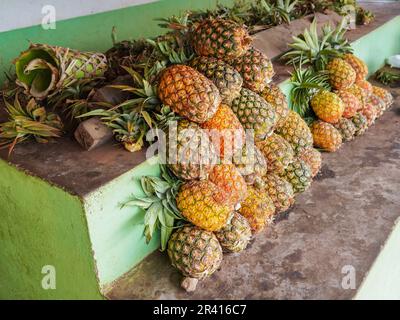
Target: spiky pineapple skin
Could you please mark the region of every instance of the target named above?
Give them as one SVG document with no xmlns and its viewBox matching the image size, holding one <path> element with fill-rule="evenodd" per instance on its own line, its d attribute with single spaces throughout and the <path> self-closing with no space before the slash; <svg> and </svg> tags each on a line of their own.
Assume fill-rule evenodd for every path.
<svg viewBox="0 0 400 320">
<path fill-rule="evenodd" d="M 184 276 L 199 279 L 203 279 L 211 275 L 220 267 L 223 257 L 221 245 L 219 243 L 217 238 L 212 232 L 206 231 L 194 226 L 184 226 L 172 234 L 168 242 L 167 252 L 172 265 L 181 272 Z"/>
<path fill-rule="evenodd" d="M 373 105 L 376 110 L 376 114 L 378 118 L 379 117 L 382 116 L 385 110 L 386 106 L 385 102 L 381 98 L 374 94 L 370 94 L 372 95 L 367 99 L 367 103 Z"/>
<path fill-rule="evenodd" d="M 254 92 L 243 87 L 239 96 L 233 100 L 231 107 L 234 112 L 245 129 L 254 129 L 255 140 L 261 140 L 270 135 L 273 131 L 276 125 L 277 119 L 276 115 L 271 105 L 260 96 Z"/>
<path fill-rule="evenodd" d="M 361 112 L 357 112 L 351 119 L 356 128 L 355 134 L 353 135 L 357 136 L 361 135 L 365 132 L 368 127 L 367 119 Z"/>
<path fill-rule="evenodd" d="M 312 178 L 312 172 L 310 167 L 302 160 L 297 158 L 292 162 L 290 163 L 281 176 L 291 184 L 295 194 L 297 194 L 306 191 L 311 184 Z"/>
<path fill-rule="evenodd" d="M 244 54 L 250 48 L 251 39 L 245 27 L 239 25 L 231 20 L 216 18 L 212 18 L 204 20 L 197 25 L 192 33 L 192 45 L 197 55 L 202 56 L 210 56 L 222 59 L 222 60 L 227 61 L 234 59 Z"/>
<path fill-rule="evenodd" d="M 342 59 L 338 58 L 334 58 L 327 64 L 326 69 L 328 71 L 330 83 L 333 88 L 338 90 L 347 88 L 354 84 L 356 77 L 356 73 L 349 63 Z"/>
<path fill-rule="evenodd" d="M 174 112 L 190 120 L 198 123 L 202 123 L 208 120 L 216 113 L 217 109 L 221 102 L 221 98 L 218 90 L 214 83 L 199 72 L 189 66 L 181 65 L 173 65 L 165 69 L 161 74 L 158 89 L 158 95 L 160 99 L 164 104 L 169 105 Z"/>
<path fill-rule="evenodd" d="M 363 90 L 365 94 L 364 95 L 366 100 L 368 99 L 373 92 L 372 84 L 370 83 L 366 80 L 359 80 L 354 83 Z"/>
<path fill-rule="evenodd" d="M 293 149 L 289 143 L 282 137 L 274 133 L 262 141 L 257 142 L 256 145 L 259 149 L 264 155 L 267 160 L 268 164 L 268 170 L 278 174 L 282 173 L 289 164 L 294 158 L 294 153 Z"/>
<path fill-rule="evenodd" d="M 280 213 L 289 209 L 293 205 L 294 201 L 294 191 L 292 185 L 288 181 L 273 173 L 269 173 L 262 178 L 263 185 L 262 186 L 262 190 L 266 192 L 273 202 L 276 209 L 276 214 Z"/>
<path fill-rule="evenodd" d="M 392 94 L 387 90 L 381 87 L 375 86 L 373 86 L 372 89 L 372 93 L 382 99 L 385 103 L 385 110 L 386 110 L 392 105 L 394 100 Z"/>
<path fill-rule="evenodd" d="M 230 220 L 225 227 L 215 233 L 216 236 L 220 244 L 224 251 L 237 253 L 245 250 L 252 237 L 251 227 L 247 219 L 237 212 L 234 212 Z"/>
<path fill-rule="evenodd" d="M 299 159 L 304 161 L 311 169 L 312 177 L 313 178 L 317 175 L 321 168 L 322 162 L 322 156 L 320 152 L 314 148 L 306 148 L 300 153 L 299 153 L 298 157 Z"/>
<path fill-rule="evenodd" d="M 211 171 L 208 179 L 212 182 L 221 190 L 226 194 L 226 202 L 232 205 L 235 205 L 239 203 L 246 197 L 247 191 L 247 185 L 245 180 L 242 176 L 239 171 L 234 164 L 217 164 Z"/>
<path fill-rule="evenodd" d="M 269 82 L 271 81 L 274 74 L 273 66 L 271 60 L 267 56 L 257 49 L 251 47 L 247 52 L 233 60 L 229 63 L 243 76 L 243 86 L 257 93 L 261 93 Z"/>
<path fill-rule="evenodd" d="M 218 89 L 220 93 L 221 97 L 223 103 L 227 104 L 231 104 L 232 100 L 238 96 L 242 87 L 243 80 L 239 72 L 229 65 L 223 61 L 216 58 L 210 57 L 201 56 L 195 58 L 190 61 L 189 65 L 204 75 L 214 83 Z"/>
<path fill-rule="evenodd" d="M 338 91 L 337 93 L 341 99 L 345 107 L 343 112 L 342 117 L 346 118 L 350 118 L 354 116 L 358 110 L 360 110 L 362 107 L 360 100 L 353 94 L 347 91 Z"/>
<path fill-rule="evenodd" d="M 350 64 L 356 73 L 356 81 L 363 80 L 367 77 L 368 73 L 368 68 L 366 64 L 360 59 L 354 55 L 350 53 L 346 54 L 343 57 L 346 62 Z"/>
<path fill-rule="evenodd" d="M 249 186 L 247 196 L 245 200 L 241 204 L 239 211 L 239 213 L 247 219 L 251 227 L 253 233 L 257 233 L 261 231 L 265 226 L 272 218 L 275 212 L 275 207 L 272 201 L 267 194 L 266 194 L 252 186 Z"/>
<path fill-rule="evenodd" d="M 338 123 L 334 124 L 334 127 L 338 130 L 342 137 L 342 141 L 350 141 L 354 139 L 354 135 L 356 130 L 356 128 L 352 121 L 348 119 L 344 118 L 341 118 Z"/>
<path fill-rule="evenodd" d="M 311 104 L 312 108 L 317 116 L 323 121 L 331 123 L 335 123 L 341 118 L 344 111 L 344 105 L 342 101 L 339 96 L 334 93 L 330 92 L 326 90 L 322 90 L 317 93 L 314 96 L 311 100 Z"/>
<path fill-rule="evenodd" d="M 362 108 L 366 102 L 367 97 L 367 93 L 364 89 L 360 87 L 355 83 L 353 85 L 346 89 L 345 90 L 350 93 L 354 95 L 360 101 L 361 107 Z"/>
<path fill-rule="evenodd" d="M 372 104 L 368 103 L 367 102 L 361 110 L 360 109 L 361 114 L 362 114 L 366 117 L 367 121 L 367 125 L 370 126 L 374 123 L 376 118 L 377 118 L 377 111 Z"/>
<path fill-rule="evenodd" d="M 233 158 L 233 162 L 236 166 L 242 175 L 245 179 L 246 183 L 252 185 L 258 179 L 264 176 L 267 172 L 267 161 L 264 156 L 262 152 L 254 145 L 252 147 L 244 146 L 243 149 L 236 153 Z"/>
<path fill-rule="evenodd" d="M 226 202 L 226 196 L 223 191 L 218 188 L 215 184 L 207 180 L 201 180 L 199 181 L 193 180 L 182 185 L 180 188 L 176 198 L 177 207 L 184 217 L 195 225 L 207 231 L 217 231 L 225 226 L 233 210 L 233 206 Z"/>
<path fill-rule="evenodd" d="M 221 159 L 230 159 L 232 155 L 242 148 L 245 140 L 245 132 L 243 127 L 236 115 L 229 106 L 225 104 L 221 104 L 212 118 L 200 125 L 204 129 L 208 129 L 208 133 L 219 154 Z"/>
<path fill-rule="evenodd" d="M 207 134 L 201 128 L 198 124 L 187 120 L 179 120 L 175 127 L 175 124 L 169 127 L 167 143 L 168 147 L 167 148 L 168 156 L 166 160 L 168 165 L 177 177 L 183 180 L 206 179 L 215 162 L 217 154 L 214 145 L 211 143 L 203 143 L 209 139 Z M 171 145 L 169 140 L 177 142 Z"/>
<path fill-rule="evenodd" d="M 342 137 L 339 132 L 332 124 L 318 120 L 312 123 L 310 128 L 313 135 L 314 143 L 315 146 L 323 149 L 330 152 L 334 152 L 339 149 L 342 144 Z"/>
<path fill-rule="evenodd" d="M 296 153 L 298 153 L 302 150 L 309 147 L 313 147 L 313 137 L 311 132 L 306 122 L 302 119 L 300 115 L 290 109 L 289 113 L 284 122 L 281 126 L 277 128 L 276 133 L 282 136 L 285 140 L 289 142 Z"/>
<path fill-rule="evenodd" d="M 280 88 L 274 84 L 270 84 L 265 87 L 266 88 L 262 91 L 261 96 L 273 107 L 278 119 L 276 126 L 278 128 L 282 126 L 286 119 L 289 113 L 289 110 L 286 97 Z"/>
</svg>

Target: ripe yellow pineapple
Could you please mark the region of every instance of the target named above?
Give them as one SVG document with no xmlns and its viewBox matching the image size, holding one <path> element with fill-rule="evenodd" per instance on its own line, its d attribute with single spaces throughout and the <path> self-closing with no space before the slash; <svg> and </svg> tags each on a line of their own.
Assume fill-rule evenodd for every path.
<svg viewBox="0 0 400 320">
<path fill-rule="evenodd" d="M 342 59 L 338 58 L 334 58 L 327 64 L 326 69 L 328 71 L 330 84 L 333 88 L 338 90 L 347 88 L 354 84 L 356 77 L 356 73 L 349 63 Z"/>
<path fill-rule="evenodd" d="M 341 99 L 345 107 L 342 116 L 345 118 L 350 118 L 354 116 L 358 110 L 362 109 L 362 105 L 359 99 L 353 94 L 347 91 L 341 90 L 343 91 L 338 91 L 337 93 Z"/>
<path fill-rule="evenodd" d="M 222 100 L 222 102 L 229 105 L 232 101 L 235 98 L 239 95 L 243 82 L 243 80 L 239 72 L 232 67 L 221 60 L 211 57 L 200 56 L 195 58 L 190 61 L 190 66 L 194 68 L 200 72 L 213 82 L 219 90 Z"/>
<path fill-rule="evenodd" d="M 280 213 L 287 210 L 295 202 L 294 195 L 294 191 L 292 185 L 286 180 L 273 173 L 269 173 L 262 178 L 263 185 L 261 186 L 262 191 L 266 192 L 273 202 L 276 209 L 276 214 Z"/>
<path fill-rule="evenodd" d="M 370 94 L 372 95 L 367 99 L 367 103 L 373 105 L 376 110 L 377 117 L 378 117 L 382 116 L 385 110 L 386 106 L 385 102 L 381 98 L 374 94 Z"/>
<path fill-rule="evenodd" d="M 356 81 L 363 80 L 367 77 L 368 73 L 368 68 L 366 64 L 360 59 L 354 55 L 350 53 L 346 54 L 343 57 L 346 62 L 350 64 L 356 73 Z"/>
<path fill-rule="evenodd" d="M 200 179 L 206 179 L 209 173 L 216 161 L 216 151 L 213 144 L 209 142 L 209 136 L 202 130 L 198 124 L 187 120 L 181 120 L 176 123 L 171 123 L 169 127 L 167 138 L 167 157 L 166 162 L 170 168 L 178 178 L 185 180 Z"/>
<path fill-rule="evenodd" d="M 208 129 L 208 133 L 220 156 L 221 159 L 230 159 L 232 155 L 241 150 L 245 140 L 245 132 L 242 125 L 235 114 L 230 107 L 222 103 L 212 118 L 200 125 L 204 129 Z"/>
<path fill-rule="evenodd" d="M 240 252 L 244 250 L 247 246 L 251 239 L 252 234 L 250 225 L 246 218 L 245 218 L 237 212 L 234 213 L 229 221 L 226 226 L 219 230 L 215 234 L 220 244 L 224 251 L 231 252 Z"/>
<path fill-rule="evenodd" d="M 218 188 L 215 184 L 207 180 L 193 180 L 183 184 L 180 188 L 176 198 L 177 207 L 185 218 L 197 226 L 208 231 L 216 231 L 224 227 L 233 211 L 233 206 L 225 202 L 226 201 L 226 197 L 223 191 Z"/>
<path fill-rule="evenodd" d="M 198 123 L 202 123 L 208 120 L 216 113 L 217 109 L 221 102 L 221 98 L 217 87 L 207 78 L 193 68 L 183 65 L 173 65 L 165 69 L 161 74 L 158 89 L 158 95 L 160 99 L 164 104 L 169 105 L 174 112 L 190 120 Z"/>
<path fill-rule="evenodd" d="M 299 159 L 302 160 L 311 168 L 312 178 L 314 178 L 317 174 L 321 168 L 322 162 L 322 156 L 320 152 L 314 148 L 310 147 L 303 150 L 298 156 Z"/>
<path fill-rule="evenodd" d="M 326 122 L 335 123 L 341 118 L 344 111 L 344 105 L 342 101 L 339 96 L 334 93 L 330 92 L 326 90 L 321 90 L 317 92 L 311 100 L 311 106 L 317 116 L 322 120 Z"/>
<path fill-rule="evenodd" d="M 270 84 L 265 87 L 266 88 L 262 91 L 261 96 L 273 107 L 278 119 L 276 127 L 280 127 L 285 121 L 287 116 L 288 116 L 289 110 L 286 97 L 279 87 L 274 84 Z"/>
<path fill-rule="evenodd" d="M 226 202 L 232 205 L 235 205 L 239 203 L 246 197 L 247 191 L 247 185 L 244 179 L 237 168 L 232 164 L 217 164 L 211 171 L 209 177 L 209 181 L 213 182 L 224 194 L 226 198 Z"/>
<path fill-rule="evenodd" d="M 252 186 L 249 186 L 247 196 L 245 200 L 241 204 L 239 211 L 239 213 L 247 219 L 252 229 L 253 233 L 257 233 L 261 231 L 265 226 L 272 218 L 275 212 L 275 207 L 272 201 L 268 195 Z"/>
<path fill-rule="evenodd" d="M 359 87 L 364 90 L 365 94 L 365 98 L 368 99 L 373 92 L 372 84 L 370 83 L 366 80 L 359 80 L 354 83 Z"/>
<path fill-rule="evenodd" d="M 311 125 L 310 129 L 313 135 L 314 143 L 315 146 L 323 149 L 330 152 L 333 152 L 340 148 L 342 144 L 342 137 L 338 130 L 331 124 L 326 122 L 320 121 L 315 121 Z"/>
<path fill-rule="evenodd" d="M 296 157 L 293 162 L 290 163 L 281 176 L 291 184 L 293 188 L 295 194 L 303 192 L 308 189 L 311 184 L 312 180 L 312 172 L 310 167 L 302 160 Z"/>
<path fill-rule="evenodd" d="M 288 115 L 281 127 L 277 128 L 276 133 L 282 136 L 285 140 L 289 142 L 296 153 L 297 153 L 306 148 L 313 146 L 313 138 L 310 129 L 305 121 L 304 121 L 299 114 L 291 110 L 290 110 Z"/>
<path fill-rule="evenodd" d="M 273 66 L 271 60 L 264 54 L 260 51 L 254 48 L 250 48 L 247 52 L 228 63 L 231 65 L 242 75 L 243 79 L 243 86 L 257 93 L 261 93 L 264 89 L 267 84 L 271 81 L 274 74 Z"/>
<path fill-rule="evenodd" d="M 168 247 L 167 251 L 171 264 L 183 274 L 183 275 L 188 278 L 181 282 L 181 286 L 188 291 L 194 291 L 198 280 L 201 280 L 213 274 L 220 266 L 222 261 L 223 255 L 221 246 L 218 241 L 217 237 L 213 233 L 194 226 L 183 226 L 173 233 L 168 242 Z M 186 280 L 190 280 L 191 284 L 188 285 Z"/>
<path fill-rule="evenodd" d="M 246 88 L 242 88 L 240 96 L 233 100 L 231 107 L 234 112 L 245 129 L 254 129 L 255 140 L 261 140 L 270 135 L 273 131 L 276 125 L 277 117 L 273 107 L 260 96 L 254 92 Z"/>
<path fill-rule="evenodd" d="M 192 33 L 192 45 L 197 55 L 202 56 L 212 56 L 227 61 L 234 59 L 244 54 L 249 48 L 252 40 L 248 33 L 247 29 L 244 27 L 231 20 L 216 18 L 209 18 L 211 19 L 206 19 L 199 23 L 194 29 Z"/>
<path fill-rule="evenodd" d="M 257 142 L 256 145 L 259 149 L 264 155 L 267 160 L 268 164 L 268 171 L 276 173 L 280 175 L 294 158 L 294 153 L 293 149 L 289 143 L 282 137 L 274 133 L 262 141 Z"/>
<path fill-rule="evenodd" d="M 350 119 L 342 118 L 341 118 L 338 123 L 334 124 L 334 127 L 338 130 L 342 137 L 342 140 L 345 141 L 351 141 L 354 137 L 354 133 L 355 135 L 356 128 L 352 121 Z"/>
</svg>

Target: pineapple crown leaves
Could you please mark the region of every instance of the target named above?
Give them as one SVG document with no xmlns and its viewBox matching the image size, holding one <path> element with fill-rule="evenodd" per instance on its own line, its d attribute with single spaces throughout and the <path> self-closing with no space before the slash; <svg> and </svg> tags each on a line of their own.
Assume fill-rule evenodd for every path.
<svg viewBox="0 0 400 320">
<path fill-rule="evenodd" d="M 312 98 L 314 94 L 320 90 L 325 89 L 330 90 L 330 86 L 328 81 L 329 77 L 327 71 L 316 71 L 311 68 L 303 69 L 301 63 L 299 67 L 295 67 L 294 71 L 291 75 L 291 79 L 292 87 L 290 96 L 292 104 L 292 109 L 298 113 L 303 117 L 310 112 L 309 103 Z"/>
<path fill-rule="evenodd" d="M 330 23 L 325 24 L 322 28 L 322 33 L 324 36 L 328 35 L 327 42 L 331 48 L 340 52 L 341 53 L 351 53 L 354 51 L 351 47 L 349 42 L 344 36 L 347 30 L 346 27 L 348 23 L 346 19 L 344 17 L 338 25 L 337 25 L 335 29 L 332 29 L 332 27 Z"/>
<path fill-rule="evenodd" d="M 16 95 L 13 105 L 4 99 L 6 110 L 9 116 L 9 121 L 0 124 L 0 147 L 9 147 L 9 156 L 15 146 L 15 145 L 30 138 L 34 138 L 39 142 L 47 142 L 49 138 L 53 138 L 60 137 L 62 133 L 62 124 L 60 119 L 56 114 L 47 112 L 43 106 L 38 105 L 32 97 L 24 107 L 19 100 L 18 95 Z"/>
<path fill-rule="evenodd" d="M 303 34 L 293 37 L 293 43 L 288 46 L 293 48 L 281 57 L 287 60 L 287 64 L 299 65 L 301 63 L 310 64 L 316 70 L 324 70 L 327 63 L 330 58 L 340 55 L 339 51 L 331 46 L 330 40 L 335 31 L 336 30 L 331 30 L 326 27 L 324 32 L 321 37 L 318 36 L 317 27 L 317 20 L 314 19 L 309 28 L 304 30 Z"/>
<path fill-rule="evenodd" d="M 184 219 L 177 208 L 176 201 L 176 196 L 182 183 L 165 165 L 161 165 L 161 177 L 146 176 L 141 178 L 141 185 L 144 196 L 134 196 L 121 206 L 136 206 L 144 210 L 145 210 L 144 225 L 145 225 L 144 232 L 147 244 L 151 240 L 156 229 L 160 229 L 161 233 L 161 251 L 165 251 L 168 240 L 175 226 L 176 221 L 182 220 Z"/>
</svg>

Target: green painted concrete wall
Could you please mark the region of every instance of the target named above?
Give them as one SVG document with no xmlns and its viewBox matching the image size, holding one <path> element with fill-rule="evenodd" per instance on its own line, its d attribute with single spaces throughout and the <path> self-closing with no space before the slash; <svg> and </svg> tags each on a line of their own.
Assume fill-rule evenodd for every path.
<svg viewBox="0 0 400 320">
<path fill-rule="evenodd" d="M 95 266 L 82 202 L 76 197 L 35 177 L 30 176 L 0 159 L 0 299 L 86 299 L 101 298 L 95 271 Z M 47 265 L 54 266 L 55 270 L 56 289 L 43 290 L 42 281 L 46 274 L 42 274 L 42 268 Z"/>
<path fill-rule="evenodd" d="M 62 21 L 58 22 L 54 30 L 45 30 L 40 26 L 19 29 L 0 33 L 0 82 L 4 80 L 4 71 L 10 70 L 10 63 L 18 54 L 29 46 L 29 42 L 38 43 L 45 43 L 56 45 L 65 46 L 81 50 L 98 51 L 104 51 L 112 46 L 111 35 L 111 30 L 114 25 L 117 29 L 117 35 L 119 40 L 155 36 L 165 32 L 162 28 L 158 27 L 157 22 L 153 19 L 169 17 L 174 14 L 178 14 L 190 9 L 209 8 L 214 7 L 217 2 L 222 3 L 232 3 L 234 0 L 162 0 L 155 2 L 97 14 Z"/>
<path fill-rule="evenodd" d="M 86 196 L 84 200 L 91 241 L 97 266 L 99 282 L 101 286 L 108 284 L 129 270 L 148 255 L 159 247 L 159 234 L 155 235 L 149 244 L 146 244 L 145 238 L 143 234 L 144 230 L 143 218 L 145 212 L 137 207 L 127 207 L 121 208 L 121 204 L 125 203 L 134 194 L 139 197 L 144 195 L 140 186 L 140 178 L 143 176 L 158 176 L 160 173 L 159 165 L 156 157 L 150 159 L 95 191 Z"/>
</svg>

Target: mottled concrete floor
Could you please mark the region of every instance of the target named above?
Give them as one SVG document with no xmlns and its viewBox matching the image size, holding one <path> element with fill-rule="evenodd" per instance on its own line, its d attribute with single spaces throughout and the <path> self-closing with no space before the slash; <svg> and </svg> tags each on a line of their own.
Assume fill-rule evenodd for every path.
<svg viewBox="0 0 400 320">
<path fill-rule="evenodd" d="M 188 294 L 179 288 L 180 276 L 169 264 L 166 254 L 157 252 L 151 255 L 136 268 L 119 280 L 108 293 L 109 299 L 348 299 L 353 297 L 356 290 L 342 288 L 342 268 L 348 264 L 356 269 L 356 282 L 357 288 L 380 250 L 400 214 L 400 88 L 392 91 L 396 98 L 395 104 L 362 136 L 351 142 L 346 143 L 338 152 L 332 154 L 324 153 L 322 170 L 308 191 L 299 196 L 294 207 L 267 230 L 256 238 L 244 253 L 237 255 L 226 255 L 220 270 L 208 279 L 200 283 L 195 293 Z"/>
</svg>

